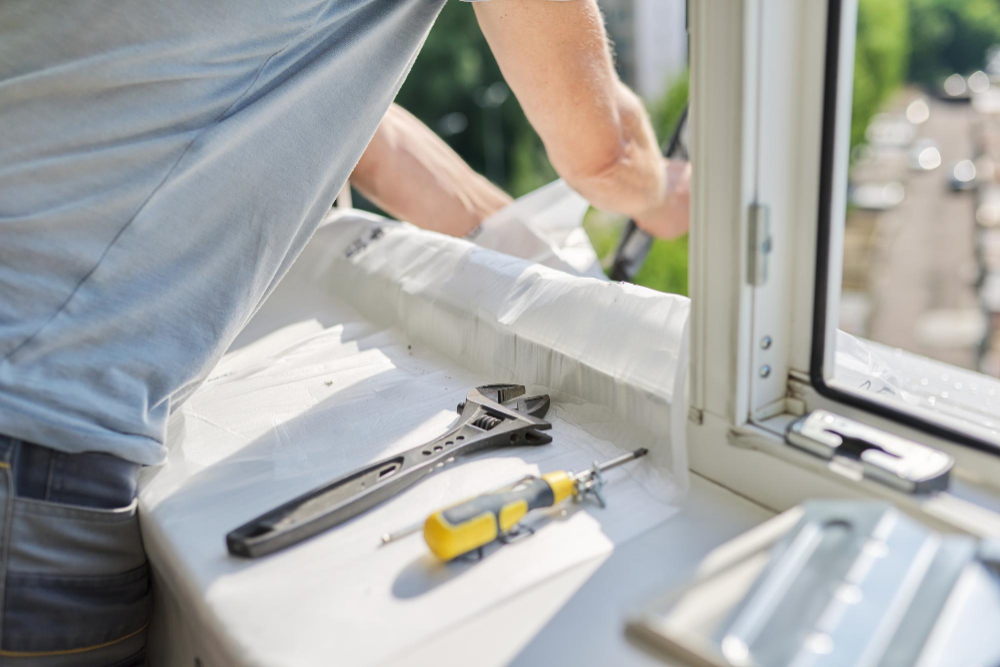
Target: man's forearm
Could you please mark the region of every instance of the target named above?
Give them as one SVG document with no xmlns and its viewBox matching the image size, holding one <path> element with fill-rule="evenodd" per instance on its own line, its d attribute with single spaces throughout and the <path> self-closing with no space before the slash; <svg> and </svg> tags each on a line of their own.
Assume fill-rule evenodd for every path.
<svg viewBox="0 0 1000 667">
<path fill-rule="evenodd" d="M 464 236 L 486 218 L 513 201 L 503 191 L 475 172 L 443 141 L 417 119 L 397 105 L 393 105 L 386 115 L 351 177 L 352 184 L 368 198 L 393 216 L 424 228 L 457 236 Z"/>
<path fill-rule="evenodd" d="M 494 0 L 474 5 L 480 25 L 506 79 L 544 143 L 554 168 L 568 183 L 597 206 L 633 217 L 645 228 L 661 236 L 676 236 L 687 229 L 687 172 L 685 164 L 671 166 L 661 157 L 656 139 L 643 105 L 620 81 L 615 73 L 602 17 L 595 0 L 552 2 L 544 0 Z"/>
</svg>

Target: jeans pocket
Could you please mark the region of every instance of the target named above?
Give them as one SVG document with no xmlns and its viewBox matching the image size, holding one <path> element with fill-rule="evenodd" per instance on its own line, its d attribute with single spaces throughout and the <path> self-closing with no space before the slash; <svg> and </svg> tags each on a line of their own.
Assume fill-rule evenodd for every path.
<svg viewBox="0 0 1000 667">
<path fill-rule="evenodd" d="M 99 509 L 24 498 L 14 498 L 8 553 L 8 571 L 23 573 L 61 575 L 100 575 L 120 573 L 135 569 L 146 562 L 139 529 L 136 500 L 126 507 L 114 509 Z"/>
<path fill-rule="evenodd" d="M 150 589 L 148 569 L 139 531 L 136 502 L 120 509 L 96 509 L 17 497 L 13 502 L 4 597 L 2 648 L 5 652 L 50 652 L 83 650 L 115 642 L 139 633 L 147 623 L 150 610 Z"/>
</svg>

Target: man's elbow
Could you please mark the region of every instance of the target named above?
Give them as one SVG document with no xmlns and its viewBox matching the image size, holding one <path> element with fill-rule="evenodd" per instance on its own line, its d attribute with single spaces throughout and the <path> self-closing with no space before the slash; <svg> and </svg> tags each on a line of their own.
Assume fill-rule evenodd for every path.
<svg viewBox="0 0 1000 667">
<path fill-rule="evenodd" d="M 629 150 L 626 140 L 618 133 L 606 133 L 604 137 L 589 136 L 586 141 L 587 147 L 578 147 L 572 154 L 552 158 L 553 166 L 560 175 L 572 186 L 603 182 L 620 170 L 623 163 L 627 162 Z"/>
<path fill-rule="evenodd" d="M 578 189 L 618 182 L 626 173 L 633 179 L 645 180 L 643 176 L 655 176 L 650 168 L 650 151 L 656 151 L 655 140 L 651 135 L 648 118 L 641 101 L 625 87 L 621 86 L 613 113 L 606 117 L 603 123 L 594 126 L 569 142 L 570 150 L 561 155 L 553 155 L 553 166 L 568 183 Z"/>
<path fill-rule="evenodd" d="M 623 184 L 631 182 L 628 188 L 634 187 L 644 177 L 640 157 L 641 151 L 620 113 L 615 113 L 615 123 L 605 121 L 603 125 L 594 127 L 585 133 L 581 132 L 570 153 L 559 156 L 551 155 L 553 167 L 571 187 L 600 208 L 620 209 L 619 197 L 613 194 L 621 190 Z"/>
</svg>

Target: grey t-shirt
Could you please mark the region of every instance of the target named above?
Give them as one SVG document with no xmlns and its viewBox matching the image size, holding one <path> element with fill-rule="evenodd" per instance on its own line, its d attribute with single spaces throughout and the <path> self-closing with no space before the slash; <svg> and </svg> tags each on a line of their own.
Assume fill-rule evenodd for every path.
<svg viewBox="0 0 1000 667">
<path fill-rule="evenodd" d="M 0 13 L 0 433 L 70 452 L 102 450 L 146 465 L 162 461 L 166 419 L 172 407 L 200 383 L 306 243 L 345 182 L 402 83 L 444 0 L 168 0 L 125 2 L 106 0 L 3 0 Z"/>
</svg>

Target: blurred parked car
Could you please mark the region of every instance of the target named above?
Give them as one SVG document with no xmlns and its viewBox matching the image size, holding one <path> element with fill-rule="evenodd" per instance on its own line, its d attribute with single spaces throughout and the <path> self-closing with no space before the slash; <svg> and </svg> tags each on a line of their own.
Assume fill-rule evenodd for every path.
<svg viewBox="0 0 1000 667">
<path fill-rule="evenodd" d="M 995 229 L 1000 227 L 1000 187 L 994 185 L 988 187 L 980 188 L 978 193 L 975 217 L 977 223 L 981 228 L 990 229 Z M 996 268 L 1000 271 L 1000 264 Z"/>
<path fill-rule="evenodd" d="M 927 171 L 935 169 L 941 165 L 942 161 L 941 155 L 936 143 L 930 139 L 925 138 L 915 141 L 910 150 L 908 158 L 908 165 L 911 170 L 918 171 Z"/>
<path fill-rule="evenodd" d="M 952 166 L 949 175 L 949 188 L 955 192 L 972 190 L 976 185 L 977 170 L 975 165 L 972 161 L 967 159 L 956 163 Z"/>
<path fill-rule="evenodd" d="M 996 273 L 988 274 L 979 292 L 982 306 L 987 313 L 994 314 L 1000 313 L 1000 274 Z"/>
<path fill-rule="evenodd" d="M 976 71 L 968 77 L 966 82 L 970 93 L 974 95 L 986 92 L 991 86 L 990 78 L 984 71 Z"/>
<path fill-rule="evenodd" d="M 849 188 L 848 198 L 850 205 L 860 209 L 878 211 L 883 211 L 891 209 L 901 204 L 905 197 L 905 189 L 901 183 L 897 182 L 887 183 L 864 183 L 853 185 Z"/>
<path fill-rule="evenodd" d="M 973 108 L 977 113 L 985 115 L 993 115 L 1000 114 L 1000 88 L 994 87 L 979 93 L 975 94 L 972 99 L 972 104 Z"/>
<path fill-rule="evenodd" d="M 879 113 L 874 116 L 866 129 L 865 136 L 868 143 L 874 147 L 888 147 L 903 148 L 909 145 L 913 140 L 916 132 L 914 124 L 909 121 L 904 114 L 892 113 Z"/>
<path fill-rule="evenodd" d="M 910 102 L 907 106 L 905 112 L 906 119 L 911 123 L 915 125 L 920 125 L 926 122 L 930 117 L 930 107 L 926 99 L 922 97 L 918 97 Z"/>
<path fill-rule="evenodd" d="M 981 231 L 979 238 L 979 258 L 984 268 L 987 272 L 1000 274 L 1000 229 L 990 228 Z"/>
<path fill-rule="evenodd" d="M 965 78 L 961 74 L 955 73 L 946 78 L 942 84 L 939 93 L 940 98 L 946 100 L 964 102 L 968 102 L 971 96 L 971 92 Z"/>
</svg>

